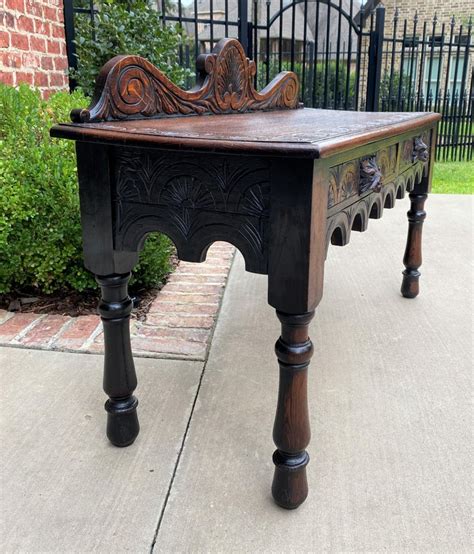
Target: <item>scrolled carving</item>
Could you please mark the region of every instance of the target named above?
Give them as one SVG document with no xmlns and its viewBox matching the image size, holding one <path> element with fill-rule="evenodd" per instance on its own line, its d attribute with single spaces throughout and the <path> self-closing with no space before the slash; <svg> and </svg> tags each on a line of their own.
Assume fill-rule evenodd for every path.
<svg viewBox="0 0 474 554">
<path fill-rule="evenodd" d="M 383 178 L 381 170 L 377 163 L 375 155 L 362 160 L 360 163 L 360 170 L 359 193 L 360 194 L 364 193 L 370 190 L 377 192 L 381 192 Z"/>
<path fill-rule="evenodd" d="M 104 65 L 99 75 L 92 103 L 88 109 L 78 109 L 71 112 L 72 121 L 80 123 L 167 116 L 236 113 L 251 111 L 293 109 L 300 107 L 298 99 L 299 85 L 298 78 L 295 73 L 286 71 L 279 74 L 260 92 L 255 91 L 253 80 L 256 70 L 255 63 L 247 58 L 241 44 L 235 39 L 226 38 L 219 41 L 211 54 L 202 54 L 197 61 L 198 77 L 196 87 L 188 91 L 183 90 L 174 84 L 158 69 L 145 59 L 138 56 L 117 56 Z"/>
<path fill-rule="evenodd" d="M 415 137 L 413 144 L 412 160 L 414 163 L 418 161 L 425 163 L 428 161 L 429 157 L 428 145 L 423 141 L 422 137 Z"/>
</svg>

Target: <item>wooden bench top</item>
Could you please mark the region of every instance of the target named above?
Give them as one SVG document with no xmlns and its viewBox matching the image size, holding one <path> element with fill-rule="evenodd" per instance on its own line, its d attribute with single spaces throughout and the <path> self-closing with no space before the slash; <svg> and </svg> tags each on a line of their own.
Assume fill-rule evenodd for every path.
<svg viewBox="0 0 474 554">
<path fill-rule="evenodd" d="M 428 126 L 440 118 L 439 114 L 429 113 L 376 113 L 303 108 L 299 109 L 264 112 L 260 111 L 243 113 L 218 115 L 203 115 L 132 119 L 91 123 L 70 123 L 57 125 L 51 131 L 52 136 L 83 141 L 101 142 L 207 151 L 250 152 L 316 158 L 329 156 L 352 147 Z"/>
</svg>

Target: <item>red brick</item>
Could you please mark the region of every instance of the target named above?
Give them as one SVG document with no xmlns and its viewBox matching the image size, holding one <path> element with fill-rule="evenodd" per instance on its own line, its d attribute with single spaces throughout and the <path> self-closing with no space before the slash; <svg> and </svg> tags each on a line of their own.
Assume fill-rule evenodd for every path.
<svg viewBox="0 0 474 554">
<path fill-rule="evenodd" d="M 46 37 L 50 37 L 50 26 L 49 22 L 40 20 L 38 19 L 34 19 L 34 31 L 36 34 L 40 34 Z"/>
<path fill-rule="evenodd" d="M 100 322 L 100 317 L 95 315 L 88 316 L 82 316 L 75 318 L 70 326 L 66 327 L 59 337 L 56 340 L 52 346 L 56 349 L 67 349 L 76 350 L 81 348 L 98 326 Z"/>
<path fill-rule="evenodd" d="M 9 342 L 29 325 L 41 316 L 37 314 L 31 313 L 18 313 L 1 325 L 0 326 L 0 342 Z"/>
<path fill-rule="evenodd" d="M 151 314 L 161 313 L 170 314 L 206 315 L 210 315 L 212 316 L 217 313 L 219 307 L 218 303 L 212 304 L 190 304 L 192 303 L 177 304 L 173 302 L 164 301 L 162 295 L 159 299 L 154 301 L 151 306 L 149 312 Z"/>
<path fill-rule="evenodd" d="M 21 54 L 6 51 L 8 52 L 2 52 L 1 57 L 3 65 L 7 67 L 18 68 L 22 67 L 22 58 Z"/>
<path fill-rule="evenodd" d="M 204 283 L 203 284 L 187 283 L 177 280 L 172 282 L 168 282 L 164 290 L 168 293 L 174 292 L 191 293 L 202 293 L 208 295 L 215 295 L 219 297 L 223 291 L 223 285 L 218 284 Z"/>
<path fill-rule="evenodd" d="M 155 325 L 159 325 L 164 327 L 187 328 L 187 327 L 192 328 L 211 329 L 213 327 L 215 320 L 213 316 L 201 315 L 188 316 L 181 314 L 155 314 L 148 314 L 146 320 L 146 324 Z"/>
<path fill-rule="evenodd" d="M 14 29 L 15 27 L 15 19 L 13 15 L 13 14 L 3 11 L 1 12 L 0 13 L 0 27 L 4 27 L 6 30 L 10 31 Z"/>
<path fill-rule="evenodd" d="M 48 75 L 45 73 L 36 72 L 34 76 L 34 85 L 40 87 L 44 87 L 48 86 Z"/>
<path fill-rule="evenodd" d="M 24 5 L 24 0 L 5 0 L 5 5 L 8 9 L 12 10 L 16 10 L 22 12 L 23 14 L 25 10 Z"/>
<path fill-rule="evenodd" d="M 63 73 L 51 73 L 49 74 L 50 80 L 50 86 L 55 87 L 66 87 L 68 84 L 66 75 Z"/>
<path fill-rule="evenodd" d="M 69 321 L 70 317 L 59 315 L 48 315 L 30 330 L 20 341 L 21 345 L 36 346 L 43 346 L 48 343 L 61 328 Z"/>
<path fill-rule="evenodd" d="M 16 84 L 25 83 L 30 84 L 28 85 L 33 85 L 34 80 L 34 76 L 33 73 L 21 72 L 17 72 L 16 75 Z"/>
<path fill-rule="evenodd" d="M 137 327 L 135 335 L 139 337 L 156 338 L 177 339 L 192 342 L 205 342 L 209 339 L 210 333 L 209 329 L 165 327 L 149 326 L 147 324 Z"/>
<path fill-rule="evenodd" d="M 35 70 L 40 67 L 40 56 L 36 53 L 29 52 L 21 54 L 21 58 L 22 68 L 29 68 Z"/>
<path fill-rule="evenodd" d="M 44 2 L 40 2 L 37 0 L 26 0 L 25 6 L 25 10 L 28 14 L 41 18 L 43 18 L 43 6 Z"/>
<path fill-rule="evenodd" d="M 18 33 L 11 33 L 10 37 L 11 39 L 11 46 L 18 49 L 23 50 L 28 50 L 29 48 L 28 38 L 27 35 L 22 34 Z"/>
<path fill-rule="evenodd" d="M 8 48 L 10 44 L 10 36 L 8 32 L 4 31 L 0 31 L 0 48 Z"/>
<path fill-rule="evenodd" d="M 51 33 L 54 38 L 63 39 L 64 39 L 65 34 L 64 33 L 64 29 L 63 24 L 51 24 Z"/>
<path fill-rule="evenodd" d="M 9 319 L 14 316 L 14 313 L 3 309 L 0 309 L 0 325 L 5 322 Z"/>
<path fill-rule="evenodd" d="M 65 70 L 68 68 L 68 64 L 67 59 L 61 56 L 56 56 L 58 57 L 54 57 L 54 66 L 56 70 Z"/>
<path fill-rule="evenodd" d="M 30 36 L 30 44 L 31 50 L 39 52 L 46 52 L 47 48 L 45 39 L 41 37 L 36 37 L 32 36 L 31 38 Z"/>
<path fill-rule="evenodd" d="M 57 8 L 48 6 L 43 6 L 43 19 L 54 22 L 58 21 L 58 12 Z"/>
<path fill-rule="evenodd" d="M 51 57 L 49 56 L 42 56 L 41 59 L 41 65 L 42 69 L 48 70 L 52 70 L 53 68 L 53 61 Z"/>
<path fill-rule="evenodd" d="M 167 292 L 165 287 L 160 293 L 162 299 L 169 302 L 173 302 L 177 304 L 188 303 L 203 303 L 218 304 L 218 297 L 213 294 L 202 294 L 198 293 L 194 294 L 188 293 L 181 293 Z"/>
<path fill-rule="evenodd" d="M 14 83 L 14 74 L 12 73 L 0 72 L 0 82 L 7 85 L 13 85 Z"/>
<path fill-rule="evenodd" d="M 183 272 L 182 273 L 174 272 L 169 278 L 167 286 L 172 283 L 185 283 L 189 284 L 194 283 L 199 284 L 203 284 L 207 283 L 212 284 L 216 284 L 224 286 L 226 281 L 226 274 L 198 274 L 196 275 L 191 273 L 187 274 Z"/>
<path fill-rule="evenodd" d="M 201 360 L 205 359 L 208 344 L 195 342 L 189 342 L 181 340 L 156 338 L 155 339 L 134 337 L 131 341 L 133 351 L 142 352 L 151 352 L 175 355 L 181 355 L 190 358 L 196 358 Z M 99 347 L 96 348 L 100 351 Z"/>
<path fill-rule="evenodd" d="M 227 268 L 223 267 L 219 267 L 211 266 L 207 264 L 194 264 L 191 270 L 191 264 L 186 264 L 181 267 L 181 263 L 176 270 L 177 273 L 191 273 L 196 275 L 198 274 L 202 274 L 227 275 L 229 265 Z"/>
<path fill-rule="evenodd" d="M 23 15 L 18 17 L 17 22 L 17 28 L 19 31 L 23 31 L 32 33 L 34 31 L 34 27 L 33 20 L 29 17 Z"/>
<path fill-rule="evenodd" d="M 50 53 L 55 54 L 59 54 L 60 52 L 60 42 L 56 40 L 49 39 L 47 42 L 47 52 Z"/>
</svg>

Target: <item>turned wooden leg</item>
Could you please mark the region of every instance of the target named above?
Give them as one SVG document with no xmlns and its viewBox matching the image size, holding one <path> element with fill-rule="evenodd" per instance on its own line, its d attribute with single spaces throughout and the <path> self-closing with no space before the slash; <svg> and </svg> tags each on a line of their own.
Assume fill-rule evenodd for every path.
<svg viewBox="0 0 474 554">
<path fill-rule="evenodd" d="M 407 213 L 409 224 L 407 242 L 403 262 L 406 268 L 403 272 L 403 279 L 401 289 L 402 295 L 407 298 L 413 298 L 417 296 L 419 292 L 419 281 L 420 273 L 418 270 L 422 263 L 422 229 L 423 223 L 426 217 L 426 213 L 423 208 L 428 194 L 411 192 L 409 195 L 411 203 L 410 209 Z"/>
<path fill-rule="evenodd" d="M 288 509 L 295 509 L 306 499 L 308 492 L 306 473 L 306 466 L 309 461 L 309 456 L 305 449 L 310 440 L 310 429 L 307 398 L 307 371 L 314 347 L 308 336 L 308 326 L 315 311 L 299 315 L 290 315 L 277 311 L 277 315 L 282 325 L 281 335 L 276 343 L 275 348 L 280 368 L 279 395 L 273 433 L 273 438 L 277 448 L 273 456 L 275 470 L 272 488 L 272 494 L 277 504 Z"/>
<path fill-rule="evenodd" d="M 137 383 L 130 342 L 129 319 L 132 308 L 132 301 L 128 294 L 127 287 L 131 273 L 95 277 L 101 288 L 102 294 L 98 309 L 103 323 L 105 348 L 103 389 L 109 397 L 105 404 L 105 408 L 108 414 L 107 419 L 107 436 L 114 445 L 122 447 L 132 444 L 139 433 L 139 424 L 136 410 L 138 403 L 137 398 L 132 394 L 136 387 Z"/>
</svg>

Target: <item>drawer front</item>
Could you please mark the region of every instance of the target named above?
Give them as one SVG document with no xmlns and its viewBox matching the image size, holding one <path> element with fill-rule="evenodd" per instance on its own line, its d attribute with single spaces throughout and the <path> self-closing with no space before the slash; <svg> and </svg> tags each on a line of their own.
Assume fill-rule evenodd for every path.
<svg viewBox="0 0 474 554">
<path fill-rule="evenodd" d="M 428 161 L 429 154 L 430 136 L 431 131 L 427 130 L 419 135 L 376 151 L 371 155 L 354 159 L 329 168 L 328 210 L 334 211 L 334 208 L 340 204 L 346 205 L 356 201 L 359 197 L 371 192 L 382 192 L 383 187 L 396 180 L 397 176 L 415 166 L 420 167 Z"/>
</svg>

